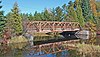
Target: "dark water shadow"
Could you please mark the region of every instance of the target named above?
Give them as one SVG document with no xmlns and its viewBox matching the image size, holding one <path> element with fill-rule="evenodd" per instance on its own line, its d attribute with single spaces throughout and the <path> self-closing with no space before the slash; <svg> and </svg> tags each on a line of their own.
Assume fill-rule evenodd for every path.
<svg viewBox="0 0 100 57">
<path fill-rule="evenodd" d="M 63 38 L 55 39 L 56 38 L 52 39 L 43 41 L 34 41 L 34 45 L 38 45 L 43 44 L 52 43 L 56 42 L 65 41 L 71 40 L 80 39 L 78 38 L 74 35 L 70 35 L 68 36 L 67 34 L 67 36 Z"/>
</svg>

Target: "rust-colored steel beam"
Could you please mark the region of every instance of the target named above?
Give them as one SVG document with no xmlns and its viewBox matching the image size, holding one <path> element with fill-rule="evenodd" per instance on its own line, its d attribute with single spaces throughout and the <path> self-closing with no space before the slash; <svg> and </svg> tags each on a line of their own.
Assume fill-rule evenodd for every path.
<svg viewBox="0 0 100 57">
<path fill-rule="evenodd" d="M 54 31 L 58 32 L 61 31 L 59 32 L 68 31 L 73 31 L 80 30 L 80 26 L 78 22 L 57 22 L 51 21 L 53 22 L 47 21 L 32 21 L 28 22 L 25 23 L 27 23 L 26 26 L 27 31 L 31 32 L 35 32 L 33 33 L 37 32 L 41 32 L 45 33 L 50 32 L 56 32 Z"/>
</svg>

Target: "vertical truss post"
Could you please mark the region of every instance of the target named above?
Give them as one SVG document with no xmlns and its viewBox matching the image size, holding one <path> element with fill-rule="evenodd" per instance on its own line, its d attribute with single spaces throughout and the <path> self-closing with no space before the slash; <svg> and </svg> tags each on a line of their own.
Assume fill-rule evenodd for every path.
<svg viewBox="0 0 100 57">
<path fill-rule="evenodd" d="M 39 32 L 41 32 L 41 22 L 39 22 Z"/>
</svg>

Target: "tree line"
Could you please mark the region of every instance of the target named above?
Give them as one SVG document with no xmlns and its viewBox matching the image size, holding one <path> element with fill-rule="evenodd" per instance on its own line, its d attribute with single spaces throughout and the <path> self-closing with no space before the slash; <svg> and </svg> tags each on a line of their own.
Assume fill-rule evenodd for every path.
<svg viewBox="0 0 100 57">
<path fill-rule="evenodd" d="M 82 27 L 87 23 L 89 22 L 93 24 L 99 24 L 100 22 L 100 14 L 99 16 L 100 10 L 100 1 L 96 2 L 95 0 L 75 0 L 74 2 L 70 1 L 69 1 L 68 5 L 64 4 L 60 7 L 61 6 L 59 6 L 55 8 L 47 9 L 45 7 L 44 11 L 40 12 L 35 11 L 35 12 L 34 14 L 30 13 L 31 14 L 27 13 L 26 14 L 24 13 L 20 13 L 19 8 L 17 2 L 15 2 L 13 8 L 12 7 L 11 12 L 7 13 L 4 17 L 4 11 L 0 11 L 0 34 L 2 37 L 2 35 L 4 31 L 4 29 L 9 29 L 7 28 L 11 29 L 11 33 L 14 35 L 18 35 L 22 33 L 23 31 L 23 27 L 22 23 L 23 25 L 23 20 L 36 21 L 58 21 L 63 22 L 61 21 L 68 22 L 79 22 Z M 100 26 L 98 25 L 97 27 L 99 28 Z M 3 7 L 1 6 L 0 6 L 1 9 Z M 2 2 L 1 0 L 0 3 Z"/>
</svg>

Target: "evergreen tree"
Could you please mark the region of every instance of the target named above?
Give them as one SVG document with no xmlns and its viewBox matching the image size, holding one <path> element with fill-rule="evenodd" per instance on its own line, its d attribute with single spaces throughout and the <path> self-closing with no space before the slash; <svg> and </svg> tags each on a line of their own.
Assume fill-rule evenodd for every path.
<svg viewBox="0 0 100 57">
<path fill-rule="evenodd" d="M 28 14 L 22 13 L 20 15 L 23 21 L 24 20 L 29 20 L 29 19 L 28 16 L 29 18 Z"/>
<path fill-rule="evenodd" d="M 55 18 L 55 13 L 56 15 L 54 7 L 51 12 L 52 16 L 52 21 L 53 21 L 57 20 Z"/>
<path fill-rule="evenodd" d="M 62 20 L 62 16 L 63 14 L 62 10 L 59 6 L 55 8 L 55 18 L 56 20 L 54 21 L 61 21 Z"/>
<path fill-rule="evenodd" d="M 48 21 L 52 21 L 52 14 L 50 10 L 45 9 L 44 14 L 43 12 L 44 18 L 47 22 Z"/>
<path fill-rule="evenodd" d="M 45 21 L 44 14 L 44 12 L 40 12 L 42 13 L 39 13 L 39 18 L 42 18 L 39 20 L 44 21 Z"/>
<path fill-rule="evenodd" d="M 0 37 L 2 37 L 3 31 L 5 27 L 5 23 L 6 21 L 4 17 L 4 14 L 3 13 L 5 12 L 1 11 L 0 12 Z M 0 6 L 0 10 L 2 7 L 3 6 Z M 0 2 L 1 4 L 1 0 Z"/>
<path fill-rule="evenodd" d="M 10 16 L 12 15 L 10 11 L 6 16 L 7 20 L 6 27 L 10 29 L 12 28 L 10 27 L 14 26 L 12 24 L 13 20 L 9 18 L 13 18 Z"/>
<path fill-rule="evenodd" d="M 68 15 L 70 20 L 68 21 L 79 21 L 77 19 L 77 15 L 74 8 L 74 4 L 71 0 L 68 4 L 69 4 L 67 8 L 69 9 L 67 9 L 68 11 Z"/>
<path fill-rule="evenodd" d="M 62 21 L 64 21 L 68 18 L 67 13 L 67 7 L 65 3 L 62 7 L 63 12 Z"/>
<path fill-rule="evenodd" d="M 13 8 L 12 10 L 11 8 L 11 13 L 10 13 L 8 21 L 11 23 L 9 24 L 11 29 L 12 29 L 12 33 L 16 35 L 18 35 L 22 33 L 23 29 L 22 23 L 22 19 L 19 13 L 19 10 L 17 2 L 15 2 Z"/>
<path fill-rule="evenodd" d="M 35 21 L 41 21 L 41 13 L 38 13 L 36 10 L 34 16 Z"/>
<path fill-rule="evenodd" d="M 92 10 L 91 9 L 89 0 L 82 0 L 82 5 L 81 5 L 84 18 L 85 18 L 85 22 L 90 22 L 90 21 L 94 23 L 95 23 L 95 22 Z"/>
<path fill-rule="evenodd" d="M 33 15 L 30 13 L 28 17 L 29 20 L 34 20 Z"/>
<path fill-rule="evenodd" d="M 49 14 L 47 9 L 46 9 L 43 14 L 44 14 L 44 18 L 47 22 L 49 19 Z"/>
<path fill-rule="evenodd" d="M 85 23 L 84 22 L 84 18 L 82 14 L 83 14 L 82 11 L 81 5 L 81 1 L 80 0 L 76 0 L 75 3 L 75 7 L 77 15 L 78 22 L 79 22 L 82 27 Z"/>
</svg>

